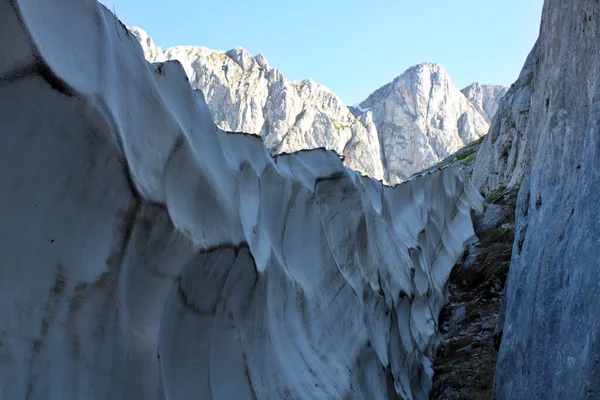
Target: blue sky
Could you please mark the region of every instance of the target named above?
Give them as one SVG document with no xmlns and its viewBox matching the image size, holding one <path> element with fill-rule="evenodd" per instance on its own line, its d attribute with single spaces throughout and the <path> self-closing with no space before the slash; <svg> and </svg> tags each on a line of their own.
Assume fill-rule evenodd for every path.
<svg viewBox="0 0 600 400">
<path fill-rule="evenodd" d="M 138 26 L 148 31 L 158 45 L 164 48 L 176 45 L 200 45 L 215 49 L 226 50 L 241 45 L 253 54 L 263 53 L 272 67 L 280 69 L 288 78 L 298 80 L 309 78 L 330 88 L 347 104 L 355 104 L 411 66 L 426 61 L 440 63 L 447 69 L 456 85 L 461 88 L 473 82 L 509 85 L 514 82 L 538 34 L 543 0 L 511 0 L 493 1 L 471 0 L 372 0 L 368 1 L 310 0 L 297 1 L 243 0 L 102 0 L 125 24 Z"/>
</svg>

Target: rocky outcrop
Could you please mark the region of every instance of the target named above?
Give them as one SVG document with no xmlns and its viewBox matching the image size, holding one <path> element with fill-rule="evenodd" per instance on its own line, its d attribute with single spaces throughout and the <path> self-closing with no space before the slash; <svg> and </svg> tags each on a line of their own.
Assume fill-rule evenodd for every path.
<svg viewBox="0 0 600 400">
<path fill-rule="evenodd" d="M 424 64 L 413 67 L 389 84 L 378 90 L 358 106 L 349 108 L 327 88 L 310 80 L 300 82 L 287 80 L 279 70 L 270 67 L 263 55 L 253 56 L 241 47 L 226 52 L 212 50 L 199 46 L 180 46 L 163 50 L 155 46 L 145 31 L 135 27 L 129 27 L 141 43 L 148 61 L 177 60 L 181 62 L 193 87 L 203 92 L 215 121 L 223 130 L 259 134 L 273 154 L 323 147 L 333 150 L 344 157 L 345 165 L 372 177 L 394 184 L 405 180 L 410 176 L 434 164 L 487 132 L 489 127 L 489 117 L 494 111 L 493 103 L 501 93 L 501 88 L 478 86 L 469 93 L 476 103 L 472 103 L 453 85 L 449 76 L 441 66 L 434 64 Z"/>
<path fill-rule="evenodd" d="M 146 32 L 139 28 L 129 27 L 131 31 L 142 45 L 146 57 L 150 62 L 176 60 L 181 63 L 193 88 L 203 91 L 215 123 L 224 131 L 252 133 L 260 135 L 271 152 L 277 154 L 323 147 L 334 151 L 343 156 L 345 165 L 376 179 L 384 179 L 384 172 L 380 154 L 380 146 L 376 128 L 368 118 L 358 121 L 343 102 L 327 88 L 311 80 L 301 82 L 288 80 L 279 70 L 270 67 L 265 57 L 261 55 L 253 57 L 245 49 L 238 47 L 227 52 L 213 50 L 200 46 L 179 46 L 163 50 L 156 46 Z"/>
<path fill-rule="evenodd" d="M 0 257 L 0 394 L 5 399 L 282 399 L 386 399 L 398 395 L 407 399 L 425 399 L 431 386 L 431 360 L 439 340 L 437 320 L 450 270 L 474 236 L 470 213 L 481 210 L 481 198 L 462 172 L 452 168 L 435 171 L 393 188 L 345 168 L 336 154 L 322 149 L 271 157 L 261 140 L 251 135 L 230 134 L 215 127 L 202 93 L 192 91 L 183 68 L 175 61 L 147 64 L 137 41 L 106 8 L 91 0 L 59 0 L 51 2 L 0 0 L 0 119 L 0 166 Z M 242 68 L 254 62 L 241 52 L 235 56 Z"/>
<path fill-rule="evenodd" d="M 469 86 L 461 90 L 461 91 L 471 102 L 481 114 L 487 117 L 488 123 L 491 122 L 498 109 L 501 100 L 507 92 L 508 88 L 500 85 L 485 85 L 478 83 L 474 83 Z"/>
<path fill-rule="evenodd" d="M 427 63 L 418 65 L 410 69 L 390 83 L 377 90 L 360 105 L 360 110 L 371 113 L 381 142 L 382 158 L 387 180 L 393 182 L 405 180 L 414 172 L 421 171 L 441 160 L 483 135 L 489 127 L 485 118 L 452 83 L 448 74 L 440 65 Z"/>
<path fill-rule="evenodd" d="M 516 234 L 506 290 L 506 311 L 494 387 L 495 397 L 499 399 L 527 398 L 544 399 L 600 399 L 600 310 L 598 306 L 600 274 L 600 220 L 597 206 L 600 202 L 600 85 L 600 2 L 593 0 L 567 2 L 559 0 L 545 0 L 539 40 L 527 63 L 519 81 L 508 93 L 499 112 L 506 116 L 495 119 L 501 130 L 491 133 L 482 146 L 476 163 L 484 171 L 476 171 L 475 176 L 484 177 L 487 171 L 498 172 L 499 178 L 481 179 L 477 182 L 487 191 L 502 182 L 510 184 L 523 177 L 516 206 Z M 508 149 L 508 162 L 487 163 L 502 148 Z M 503 127 L 502 120 L 515 126 Z"/>
<path fill-rule="evenodd" d="M 483 214 L 475 218 L 474 225 L 479 241 L 468 247 L 462 260 L 454 268 L 450 277 L 449 300 L 441 312 L 439 324 L 443 339 L 434 362 L 434 372 L 433 387 L 430 399 L 441 400 L 492 399 L 492 394 L 494 375 L 501 335 L 497 330 L 498 320 L 502 320 L 502 306 L 504 302 L 504 289 L 511 258 L 515 227 L 514 220 L 517 190 L 511 190 L 489 198 Z"/>
<path fill-rule="evenodd" d="M 529 125 L 533 88 L 532 84 L 537 60 L 537 44 L 526 60 L 524 67 L 518 79 L 511 87 L 503 98 L 489 132 L 482 144 L 474 164 L 472 176 L 473 181 L 483 194 L 489 194 L 499 189 L 512 188 L 520 183 L 529 170 L 533 150 L 532 149 L 534 137 L 529 131 L 535 128 Z"/>
</svg>

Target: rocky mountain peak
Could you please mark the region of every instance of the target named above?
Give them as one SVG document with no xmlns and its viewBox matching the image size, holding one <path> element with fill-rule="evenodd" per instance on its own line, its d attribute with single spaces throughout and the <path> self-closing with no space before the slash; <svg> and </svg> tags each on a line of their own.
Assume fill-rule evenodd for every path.
<svg viewBox="0 0 600 400">
<path fill-rule="evenodd" d="M 254 59 L 258 64 L 260 68 L 267 69 L 271 69 L 271 68 L 265 56 L 261 54 L 259 54 L 255 56 Z"/>
<path fill-rule="evenodd" d="M 129 28 L 139 40 L 149 61 L 178 60 L 183 66 L 193 87 L 203 92 L 216 124 L 226 131 L 259 134 L 272 153 L 290 152 L 321 147 L 333 150 L 343 156 L 346 166 L 391 184 L 397 183 L 445 158 L 463 146 L 487 133 L 489 120 L 482 107 L 476 107 L 454 86 L 448 73 L 440 64 L 422 63 L 412 67 L 388 84 L 379 89 L 356 107 L 348 107 L 331 90 L 310 79 L 299 81 L 288 80 L 279 70 L 270 67 L 264 55 L 253 56 L 241 46 L 225 52 L 197 46 L 172 47 L 162 51 L 141 28 Z M 494 101 L 493 92 L 488 98 Z"/>
<path fill-rule="evenodd" d="M 405 78 L 408 76 L 412 77 L 411 81 L 417 82 L 422 81 L 429 82 L 433 85 L 452 84 L 450 76 L 444 67 L 441 64 L 425 62 L 420 64 L 415 65 L 406 70 L 399 78 Z"/>
<path fill-rule="evenodd" d="M 448 73 L 440 64 L 424 63 L 412 67 L 389 83 L 376 91 L 359 105 L 361 109 L 371 113 L 382 143 L 383 163 L 387 173 L 386 179 L 391 182 L 403 181 L 413 173 L 427 168 L 485 134 L 489 127 L 488 119 L 454 86 Z"/>
<path fill-rule="evenodd" d="M 489 123 L 499 108 L 499 99 L 503 98 L 508 91 L 508 87 L 497 85 L 484 85 L 476 82 L 461 90 L 461 91 L 487 119 Z"/>
<path fill-rule="evenodd" d="M 139 42 L 142 48 L 147 59 L 153 62 L 161 61 L 163 55 L 163 51 L 160 47 L 156 46 L 153 40 L 146 31 L 138 27 L 133 26 L 129 26 L 128 29 L 136 38 Z"/>
<path fill-rule="evenodd" d="M 233 60 L 241 67 L 245 70 L 249 70 L 252 66 L 254 60 L 251 54 L 241 46 L 237 46 L 225 53 Z"/>
</svg>

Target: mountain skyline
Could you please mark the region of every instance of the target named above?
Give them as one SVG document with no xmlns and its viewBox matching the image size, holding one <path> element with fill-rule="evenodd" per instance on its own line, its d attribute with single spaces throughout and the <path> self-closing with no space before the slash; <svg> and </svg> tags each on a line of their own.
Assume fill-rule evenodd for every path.
<svg viewBox="0 0 600 400">
<path fill-rule="evenodd" d="M 212 49 L 229 49 L 240 46 L 255 54 L 263 53 L 272 65 L 293 80 L 311 79 L 333 90 L 347 105 L 354 105 L 366 98 L 376 88 L 385 85 L 410 67 L 426 62 L 442 64 L 451 76 L 457 87 L 464 88 L 475 82 L 508 86 L 516 79 L 526 57 L 537 36 L 541 11 L 541 0 L 533 0 L 525 3 L 514 0 L 492 4 L 468 0 L 450 3 L 437 0 L 426 2 L 399 2 L 380 0 L 370 3 L 368 7 L 358 2 L 317 2 L 312 0 L 300 7 L 283 7 L 269 0 L 248 4 L 239 1 L 211 2 L 198 5 L 178 0 L 167 3 L 133 0 L 102 0 L 126 25 L 142 27 L 152 34 L 157 45 L 164 48 L 180 45 L 202 45 Z"/>
<path fill-rule="evenodd" d="M 280 70 L 272 67 L 263 55 L 253 55 L 240 46 L 228 51 L 213 50 L 203 46 L 176 46 L 162 50 L 144 29 L 128 27 L 141 45 L 146 59 L 152 63 L 176 60 L 180 62 L 192 87 L 202 91 L 217 126 L 226 131 L 260 135 L 272 155 L 322 147 L 332 150 L 344 158 L 344 164 L 350 168 L 390 184 L 402 182 L 412 175 L 426 169 L 487 133 L 490 120 L 507 88 L 478 84 L 472 85 L 462 91 L 454 85 L 448 72 L 439 64 L 425 63 L 414 66 L 373 92 L 356 107 L 348 106 L 331 90 L 312 80 L 297 81 L 288 79 Z"/>
</svg>

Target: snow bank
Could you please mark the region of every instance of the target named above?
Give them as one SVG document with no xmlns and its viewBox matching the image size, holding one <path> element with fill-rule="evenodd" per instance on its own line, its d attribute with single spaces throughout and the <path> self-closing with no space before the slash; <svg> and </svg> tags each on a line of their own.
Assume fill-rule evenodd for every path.
<svg viewBox="0 0 600 400">
<path fill-rule="evenodd" d="M 481 207 L 481 198 L 458 170 L 439 170 L 392 189 L 343 167 L 337 155 L 320 149 L 272 158 L 257 137 L 228 134 L 215 128 L 202 94 L 191 90 L 182 67 L 176 62 L 147 64 L 137 41 L 109 11 L 92 0 L 1 1 L 0 6 L 0 141 L 0 255 L 0 399 L 192 399 L 278 399 L 387 398 L 389 389 L 408 399 L 426 399 L 432 375 L 431 358 L 439 339 L 435 327 L 450 269 L 474 235 L 469 213 Z"/>
</svg>

